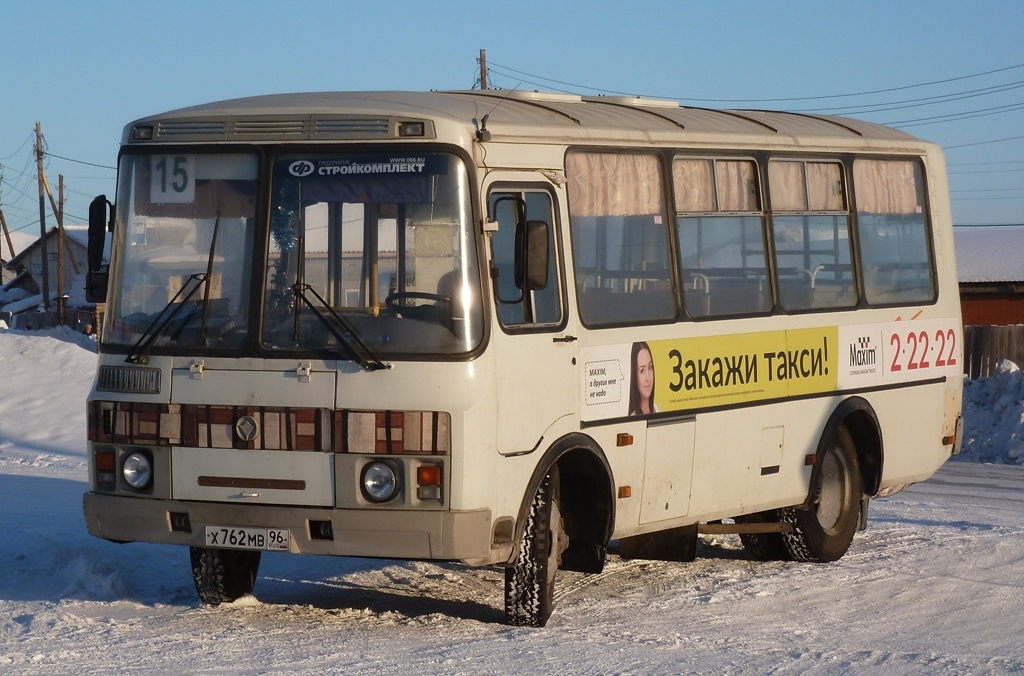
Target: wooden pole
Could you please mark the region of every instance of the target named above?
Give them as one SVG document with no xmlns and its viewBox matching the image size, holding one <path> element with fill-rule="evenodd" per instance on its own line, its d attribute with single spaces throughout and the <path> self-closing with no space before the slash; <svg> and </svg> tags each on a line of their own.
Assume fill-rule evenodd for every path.
<svg viewBox="0 0 1024 676">
<path fill-rule="evenodd" d="M 488 90 L 487 78 L 486 51 L 487 50 L 481 49 L 479 58 L 480 68 L 480 90 Z"/>
<path fill-rule="evenodd" d="M 46 238 L 45 213 L 45 195 L 41 125 L 38 121 L 35 126 L 36 140 L 37 170 L 39 201 L 40 233 L 40 243 L 42 266 L 42 286 L 43 306 L 48 313 L 50 309 L 49 287 L 48 250 Z"/>
<path fill-rule="evenodd" d="M 0 207 L 0 226 L 2 226 L 3 231 L 12 259 L 17 255 L 14 249 L 9 230 L 3 212 L 2 207 Z"/>
<path fill-rule="evenodd" d="M 65 267 L 65 260 L 64 256 L 66 243 L 63 219 L 64 193 L 64 182 L 63 175 L 60 173 L 58 183 L 59 209 L 56 215 L 58 225 L 57 284 L 58 309 L 59 323 L 63 327 L 65 323 L 66 303 L 64 290 L 65 288 L 65 281 L 64 277 Z"/>
<path fill-rule="evenodd" d="M 57 206 L 53 196 L 53 191 L 44 172 L 43 177 L 44 185 L 50 201 L 51 206 L 54 216 L 57 220 L 61 233 L 63 233 L 63 206 L 64 202 L 63 191 L 63 175 L 59 176 L 61 185 L 59 185 L 61 206 Z M 79 266 L 71 251 L 67 238 L 61 235 L 62 242 L 61 246 L 64 253 L 69 259 L 76 275 L 81 273 Z"/>
</svg>

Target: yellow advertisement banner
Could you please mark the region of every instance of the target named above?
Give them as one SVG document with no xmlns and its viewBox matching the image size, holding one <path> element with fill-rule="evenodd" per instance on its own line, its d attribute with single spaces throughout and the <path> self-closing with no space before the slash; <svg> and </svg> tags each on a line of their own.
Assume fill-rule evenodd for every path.
<svg viewBox="0 0 1024 676">
<path fill-rule="evenodd" d="M 837 387 L 838 327 L 819 327 L 808 329 L 764 332 L 694 338 L 651 341 L 649 345 L 654 374 L 652 411 L 672 411 L 834 391 Z"/>
</svg>

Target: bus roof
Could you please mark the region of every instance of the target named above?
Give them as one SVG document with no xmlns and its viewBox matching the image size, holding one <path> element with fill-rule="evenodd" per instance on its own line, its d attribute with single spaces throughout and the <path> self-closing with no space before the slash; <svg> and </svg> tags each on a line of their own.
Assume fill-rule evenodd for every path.
<svg viewBox="0 0 1024 676">
<path fill-rule="evenodd" d="M 721 110 L 681 106 L 675 100 L 610 96 L 584 97 L 579 95 L 512 90 L 475 90 L 467 91 L 403 92 L 399 91 L 278 94 L 235 99 L 190 107 L 137 120 L 125 127 L 124 145 L 142 142 L 268 142 L 293 141 L 384 140 L 397 137 L 395 121 L 427 121 L 427 135 L 445 128 L 444 138 L 470 138 L 483 128 L 494 141 L 509 140 L 573 144 L 582 143 L 677 145 L 708 144 L 767 146 L 817 146 L 923 151 L 926 144 L 910 134 L 870 122 L 834 116 L 761 110 Z M 132 137 L 133 127 L 155 125 L 153 139 Z"/>
</svg>

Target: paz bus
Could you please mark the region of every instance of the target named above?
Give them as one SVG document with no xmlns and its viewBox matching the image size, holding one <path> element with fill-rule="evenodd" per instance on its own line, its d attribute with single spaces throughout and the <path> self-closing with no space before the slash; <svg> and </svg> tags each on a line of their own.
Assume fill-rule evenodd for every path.
<svg viewBox="0 0 1024 676">
<path fill-rule="evenodd" d="M 87 403 L 89 486 L 83 506 L 90 534 L 116 542 L 140 541 L 188 546 L 197 595 L 212 605 L 252 592 L 263 551 L 456 562 L 505 567 L 505 617 L 513 625 L 543 626 L 550 616 L 557 570 L 600 573 L 608 556 L 692 561 L 701 533 L 737 533 L 753 558 L 828 562 L 841 558 L 867 520 L 868 502 L 930 477 L 961 446 L 962 334 L 946 172 L 941 148 L 890 128 L 852 119 L 780 112 L 690 108 L 671 100 L 489 90 L 417 93 L 361 92 L 260 96 L 186 108 L 134 121 L 122 133 L 115 202 L 97 196 L 90 210 L 89 296 L 106 302 L 97 375 Z M 108 265 L 101 252 L 107 236 L 113 241 Z"/>
</svg>

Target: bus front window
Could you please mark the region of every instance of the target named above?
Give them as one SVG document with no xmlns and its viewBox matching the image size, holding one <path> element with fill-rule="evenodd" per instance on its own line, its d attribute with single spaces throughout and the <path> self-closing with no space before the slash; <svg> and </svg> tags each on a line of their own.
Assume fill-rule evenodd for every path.
<svg viewBox="0 0 1024 676">
<path fill-rule="evenodd" d="M 456 157 L 438 153 L 382 155 L 290 155 L 278 157 L 274 165 L 262 332 L 263 347 L 278 351 L 331 351 L 352 359 L 366 346 L 376 355 L 458 354 L 471 351 L 482 338 L 482 312 L 466 170 Z"/>
<path fill-rule="evenodd" d="M 104 344 L 133 347 L 133 355 L 143 349 L 202 348 L 239 348 L 245 345 L 248 319 L 251 254 L 254 228 L 258 161 L 254 154 L 183 154 L 125 155 L 121 158 L 112 293 L 107 307 L 108 327 L 102 336 Z"/>
</svg>

